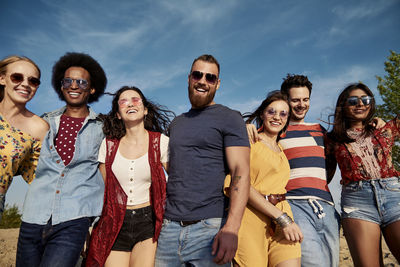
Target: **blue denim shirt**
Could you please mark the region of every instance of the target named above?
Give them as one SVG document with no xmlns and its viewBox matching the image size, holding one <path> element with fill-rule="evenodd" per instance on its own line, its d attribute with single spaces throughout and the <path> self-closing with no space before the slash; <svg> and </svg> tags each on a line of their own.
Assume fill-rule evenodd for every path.
<svg viewBox="0 0 400 267">
<path fill-rule="evenodd" d="M 84 217 L 100 216 L 102 210 L 104 190 L 104 182 L 98 168 L 98 151 L 104 136 L 102 129 L 102 122 L 96 119 L 98 115 L 89 108 L 89 115 L 85 120 L 83 125 L 77 135 L 74 156 L 69 164 L 65 166 L 55 147 L 54 143 L 58 130 L 61 116 L 64 112 L 66 108 L 64 107 L 55 111 L 43 114 L 43 118 L 50 124 L 50 129 L 42 143 L 42 147 L 36 172 L 36 177 L 29 187 L 24 201 L 22 221 L 42 225 L 46 225 L 51 216 L 53 225 L 79 218 Z"/>
</svg>

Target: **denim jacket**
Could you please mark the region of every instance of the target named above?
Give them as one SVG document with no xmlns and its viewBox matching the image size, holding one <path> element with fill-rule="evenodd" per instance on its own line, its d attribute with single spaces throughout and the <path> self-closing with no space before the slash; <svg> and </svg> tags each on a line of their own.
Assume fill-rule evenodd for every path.
<svg viewBox="0 0 400 267">
<path fill-rule="evenodd" d="M 24 201 L 22 221 L 41 225 L 45 225 L 51 217 L 53 225 L 71 220 L 85 217 L 100 216 L 102 210 L 104 190 L 104 182 L 98 168 L 98 151 L 104 136 L 102 129 L 102 122 L 96 119 L 98 115 L 89 108 L 89 115 L 85 120 L 83 125 L 77 135 L 75 146 L 75 150 L 73 158 L 69 164 L 65 166 L 55 147 L 54 143 L 58 130 L 61 116 L 64 112 L 66 108 L 64 107 L 55 111 L 43 114 L 43 118 L 50 124 L 50 129 L 42 143 L 42 147 L 36 172 L 36 177 L 29 187 Z"/>
</svg>

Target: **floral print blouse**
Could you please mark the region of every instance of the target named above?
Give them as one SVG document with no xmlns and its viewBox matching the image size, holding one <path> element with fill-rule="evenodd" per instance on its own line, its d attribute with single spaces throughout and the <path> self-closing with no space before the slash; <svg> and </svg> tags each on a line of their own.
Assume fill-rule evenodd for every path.
<svg viewBox="0 0 400 267">
<path fill-rule="evenodd" d="M 342 178 L 341 183 L 345 184 L 356 181 L 372 179 L 376 178 L 369 169 L 368 166 L 372 161 L 362 156 L 356 146 L 349 143 L 336 143 L 329 139 L 328 138 L 326 146 L 326 155 L 328 160 L 333 161 L 336 159 L 340 169 Z M 375 130 L 373 135 L 369 138 L 372 145 L 372 156 L 375 157 L 374 161 L 380 166 L 373 171 L 379 171 L 379 178 L 387 178 L 396 176 L 400 177 L 400 172 L 395 169 L 392 160 L 392 147 L 396 141 L 400 139 L 400 119 L 398 115 L 397 117 L 387 123 L 383 128 Z"/>
<path fill-rule="evenodd" d="M 9 124 L 0 112 L 0 182 L 0 186 L 7 190 L 11 183 L 14 176 L 21 175 L 27 183 L 31 183 L 35 176 L 35 171 L 40 152 L 41 142 L 28 134 L 21 131 L 15 128 Z"/>
</svg>

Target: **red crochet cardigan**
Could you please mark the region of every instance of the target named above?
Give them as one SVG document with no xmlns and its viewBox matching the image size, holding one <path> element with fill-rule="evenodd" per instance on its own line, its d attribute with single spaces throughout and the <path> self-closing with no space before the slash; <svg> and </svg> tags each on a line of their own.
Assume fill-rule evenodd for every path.
<svg viewBox="0 0 400 267">
<path fill-rule="evenodd" d="M 86 266 L 103 266 L 108 256 L 122 226 L 126 210 L 127 196 L 120 185 L 111 168 L 113 162 L 119 145 L 119 140 L 106 138 L 106 142 L 107 152 L 105 161 L 106 173 L 106 184 L 105 188 L 103 209 L 100 219 L 92 231 L 88 255 L 86 261 Z M 151 171 L 150 203 L 153 209 L 156 221 L 153 241 L 157 241 L 158 237 L 160 233 L 162 224 L 166 194 L 166 181 L 160 158 L 160 133 L 148 131 L 149 137 L 148 159 Z"/>
</svg>

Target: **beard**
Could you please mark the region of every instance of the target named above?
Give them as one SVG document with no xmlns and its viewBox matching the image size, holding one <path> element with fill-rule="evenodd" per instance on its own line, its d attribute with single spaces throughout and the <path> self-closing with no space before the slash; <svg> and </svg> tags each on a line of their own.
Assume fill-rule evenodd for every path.
<svg viewBox="0 0 400 267">
<path fill-rule="evenodd" d="M 194 85 L 192 89 L 190 86 L 190 84 L 188 88 L 189 95 L 189 99 L 193 108 L 203 108 L 209 105 L 213 101 L 216 91 L 211 88 L 210 89 L 205 96 L 198 95 L 194 92 L 196 88 L 199 88 L 203 86 L 199 85 Z"/>
</svg>

